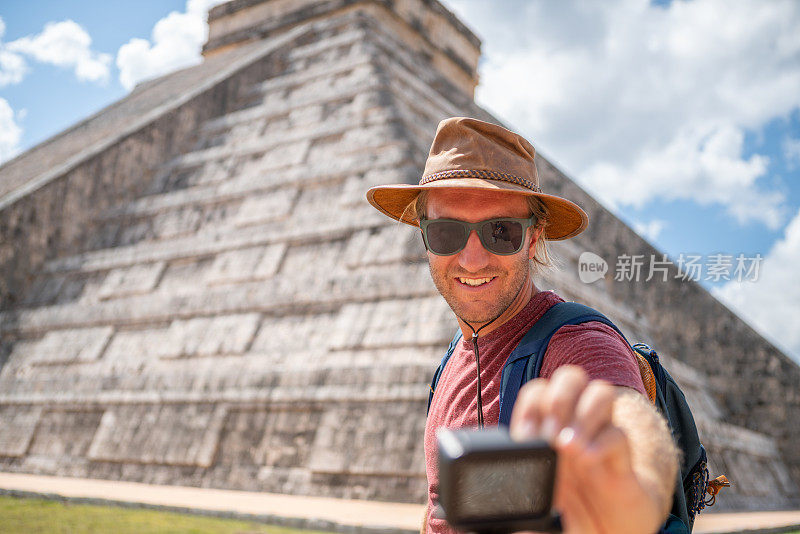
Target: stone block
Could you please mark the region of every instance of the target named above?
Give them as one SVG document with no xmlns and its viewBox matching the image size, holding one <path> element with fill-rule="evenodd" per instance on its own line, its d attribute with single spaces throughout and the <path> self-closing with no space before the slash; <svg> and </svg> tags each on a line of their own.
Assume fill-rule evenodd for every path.
<svg viewBox="0 0 800 534">
<path fill-rule="evenodd" d="M 177 260 L 169 262 L 166 267 L 158 286 L 158 292 L 162 294 L 171 295 L 182 295 L 195 292 L 198 288 L 198 280 L 204 280 L 206 274 L 211 268 L 215 259 L 207 256 L 200 258 L 194 258 Z"/>
<path fill-rule="evenodd" d="M 37 280 L 25 301 L 25 306 L 31 306 L 51 304 L 56 301 L 60 294 L 65 281 L 65 276 L 45 276 Z"/>
<path fill-rule="evenodd" d="M 103 327 L 57 330 L 48 332 L 43 339 L 32 347 L 32 352 L 29 357 L 28 362 L 32 364 L 54 364 L 88 362 L 94 361 L 101 357 L 115 329 L 110 326 Z"/>
<path fill-rule="evenodd" d="M 259 264 L 264 253 L 263 247 L 253 247 L 246 249 L 241 249 L 224 252 L 217 255 L 205 275 L 205 281 L 209 284 L 234 282 L 253 279 L 256 269 Z"/>
<path fill-rule="evenodd" d="M 113 369 L 130 373 L 137 374 L 141 371 L 142 362 L 157 358 L 169 340 L 167 328 L 139 328 L 130 330 L 123 330 L 116 332 L 103 355 L 103 359 Z"/>
<path fill-rule="evenodd" d="M 298 190 L 293 188 L 270 191 L 265 194 L 251 196 L 244 200 L 237 213 L 235 220 L 235 226 L 246 226 L 254 224 L 262 224 L 276 220 L 285 219 L 288 215 L 298 194 Z"/>
<path fill-rule="evenodd" d="M 265 153 L 260 159 L 257 165 L 258 172 L 266 172 L 285 167 L 295 166 L 303 163 L 308 153 L 310 146 L 310 141 L 303 141 L 305 142 L 292 143 L 277 147 Z"/>
<path fill-rule="evenodd" d="M 276 355 L 279 361 L 291 360 L 293 355 L 306 353 L 315 350 L 323 351 L 327 349 L 335 322 L 336 314 L 330 313 L 319 314 L 297 315 L 275 317 L 271 316 L 264 317 L 259 332 L 250 348 L 250 352 L 268 355 Z"/>
<path fill-rule="evenodd" d="M 156 286 L 166 266 L 165 262 L 157 262 L 149 264 L 140 264 L 125 268 L 114 269 L 107 274 L 99 290 L 98 295 L 100 299 L 106 299 L 124 296 L 147 293 L 153 290 Z"/>
<path fill-rule="evenodd" d="M 241 354 L 248 348 L 260 323 L 260 314 L 243 314 L 229 316 L 215 317 L 210 325 L 208 330 L 202 337 L 202 342 L 198 345 L 196 354 L 201 355 L 228 354 Z"/>
<path fill-rule="evenodd" d="M 423 260 L 425 250 L 418 230 L 414 230 L 410 226 L 399 223 L 395 223 L 384 227 L 368 229 L 355 233 L 350 239 L 344 256 L 347 260 L 348 267 L 355 268 L 370 265 L 396 264 L 406 262 Z"/>
<path fill-rule="evenodd" d="M 279 272 L 295 276 L 301 274 L 313 278 L 329 278 L 335 273 L 341 272 L 345 242 L 340 240 L 335 241 L 294 246 L 288 248 Z M 304 289 L 301 284 L 297 284 L 297 290 L 301 292 Z"/>
<path fill-rule="evenodd" d="M 89 447 L 102 418 L 103 411 L 95 409 L 77 410 L 54 409 L 43 412 L 38 422 L 29 450 L 29 454 L 52 458 L 78 458 L 83 457 L 87 454 Z"/>
<path fill-rule="evenodd" d="M 165 341 L 159 350 L 159 356 L 163 358 L 173 358 L 223 354 L 227 355 L 243 353 L 249 345 L 260 322 L 260 315 L 254 313 L 206 318 L 196 318 L 188 320 L 177 320 L 172 322 L 165 337 Z"/>
<path fill-rule="evenodd" d="M 418 445 L 412 448 L 405 447 L 407 440 L 391 443 L 386 435 L 393 431 L 398 435 L 411 435 L 420 443 L 419 437 L 424 433 L 424 420 L 420 418 L 409 418 L 407 414 L 411 406 L 403 402 L 389 406 L 351 405 L 331 408 L 322 414 L 308 465 L 313 472 L 328 473 L 409 475 L 413 472 L 418 473 L 419 461 L 411 460 L 421 452 Z"/>
<path fill-rule="evenodd" d="M 155 216 L 153 220 L 153 231 L 156 237 L 160 239 L 166 239 L 180 236 L 193 234 L 201 225 L 203 218 L 202 208 L 196 207 L 188 207 L 166 212 Z"/>
<path fill-rule="evenodd" d="M 204 467 L 212 465 L 227 410 L 225 406 L 197 405 L 136 405 L 109 407 L 104 413 L 87 455 L 91 460 L 145 464 L 182 465 Z"/>
<path fill-rule="evenodd" d="M 343 307 L 332 337 L 331 346 L 338 349 L 351 348 L 372 348 L 433 345 L 446 346 L 451 339 L 455 330 L 451 311 L 441 297 L 394 300 L 385 300 L 373 303 L 360 303 L 347 305 Z"/>
<path fill-rule="evenodd" d="M 123 225 L 120 232 L 120 236 L 116 244 L 118 246 L 129 246 L 146 240 L 153 239 L 155 235 L 153 228 L 153 221 L 149 219 L 142 220 L 139 220 Z"/>
<path fill-rule="evenodd" d="M 346 179 L 339 198 L 340 204 L 344 206 L 363 205 L 366 191 L 374 186 L 395 183 L 399 184 L 406 183 L 417 183 L 421 175 L 422 170 L 415 165 L 406 165 L 400 168 L 370 169 L 363 173 L 354 174 Z"/>
<path fill-rule="evenodd" d="M 199 163 L 203 164 L 194 167 L 185 179 L 186 185 L 191 186 L 202 186 L 220 183 L 229 178 L 236 169 L 237 165 L 235 158 L 229 157 L 227 151 L 213 150 L 197 153 L 198 158 L 193 158 L 189 155 L 185 163 L 191 166 Z"/>
<path fill-rule="evenodd" d="M 0 405 L 0 449 L 0 456 L 23 457 L 27 452 L 42 411 L 41 407 L 37 406 Z"/>
<path fill-rule="evenodd" d="M 287 245 L 283 243 L 278 243 L 264 248 L 263 253 L 260 260 L 256 266 L 253 273 L 252 279 L 259 280 L 269 278 L 276 274 L 286 253 Z"/>
</svg>

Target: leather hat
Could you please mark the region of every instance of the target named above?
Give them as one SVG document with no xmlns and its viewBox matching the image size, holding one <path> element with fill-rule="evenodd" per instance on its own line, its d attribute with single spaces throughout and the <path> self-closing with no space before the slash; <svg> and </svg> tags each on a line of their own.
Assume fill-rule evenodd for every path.
<svg viewBox="0 0 800 534">
<path fill-rule="evenodd" d="M 430 150 L 422 177 L 418 185 L 408 184 L 385 185 L 371 188 L 367 193 L 367 200 L 377 209 L 392 218 L 417 227 L 418 222 L 407 217 L 407 209 L 421 191 L 442 188 L 454 188 L 478 190 L 499 190 L 518 195 L 537 197 L 549 210 L 549 223 L 545 230 L 545 237 L 550 240 L 560 240 L 573 237 L 583 231 L 589 222 L 585 212 L 573 202 L 560 197 L 543 193 L 539 186 L 538 174 L 534 161 L 535 151 L 531 144 L 521 136 L 498 125 L 467 117 L 452 117 L 440 122 Z"/>
</svg>

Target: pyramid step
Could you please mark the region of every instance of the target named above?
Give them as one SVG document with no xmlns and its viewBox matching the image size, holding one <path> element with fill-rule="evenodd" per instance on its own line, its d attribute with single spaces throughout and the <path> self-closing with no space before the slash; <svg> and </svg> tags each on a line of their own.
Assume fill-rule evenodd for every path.
<svg viewBox="0 0 800 534">
<path fill-rule="evenodd" d="M 170 165 L 171 170 L 180 169 L 191 169 L 211 162 L 231 159 L 260 158 L 264 167 L 273 170 L 302 163 L 304 152 L 314 139 L 345 133 L 353 128 L 353 121 L 348 118 L 329 121 L 323 125 L 291 130 L 287 132 L 279 131 L 274 134 L 268 133 L 247 140 L 188 153 L 173 160 Z M 380 84 L 376 84 L 353 91 L 353 97 L 365 90 L 373 90 L 380 89 Z M 275 157 L 275 161 L 270 160 Z"/>
<path fill-rule="evenodd" d="M 3 430 L 0 434 L 0 456 L 15 457 L 21 457 L 26 454 L 43 409 L 39 406 L 33 406 L 17 405 L 0 402 L 0 426 Z"/>
<path fill-rule="evenodd" d="M 249 197 L 255 194 L 277 192 L 310 183 L 321 184 L 352 178 L 365 174 L 387 176 L 401 182 L 418 173 L 415 165 L 411 171 L 397 168 L 407 164 L 407 150 L 403 143 L 386 139 L 382 144 L 369 147 L 369 157 L 363 157 L 361 149 L 340 154 L 336 160 L 327 164 L 323 161 L 309 161 L 302 166 L 273 170 L 257 161 L 242 164 L 241 172 L 234 177 L 217 180 L 214 184 L 196 185 L 185 189 L 152 195 L 109 209 L 98 217 L 100 221 L 109 221 L 123 217 L 140 217 L 191 206 L 217 205 Z M 352 190 L 349 195 L 363 202 L 363 191 Z M 367 184 L 376 184 L 380 181 L 375 179 Z"/>
<path fill-rule="evenodd" d="M 320 116 L 321 106 L 327 102 L 352 99 L 366 90 L 394 90 L 401 99 L 407 99 L 412 108 L 426 108 L 426 115 L 437 121 L 444 116 L 456 114 L 456 108 L 444 98 L 431 90 L 427 85 L 411 72 L 394 62 L 390 62 L 382 57 L 368 62 L 344 64 L 348 76 L 320 77 L 306 74 L 307 79 L 318 78 L 325 87 L 317 87 L 313 84 L 301 84 L 297 91 L 290 91 L 286 94 L 271 86 L 277 84 L 284 87 L 286 77 L 281 77 L 273 81 L 265 82 L 269 97 L 264 104 L 211 121 L 208 125 L 209 130 L 225 127 L 230 128 L 228 135 L 236 136 L 236 129 L 242 122 L 265 121 L 271 118 L 284 117 L 288 111 L 310 107 L 318 113 L 306 111 L 304 114 L 308 123 L 312 122 L 309 117 L 317 119 L 315 123 L 328 122 L 328 118 Z M 386 84 L 374 75 L 377 64 L 392 74 L 392 84 Z M 420 127 L 420 137 L 424 139 L 428 134 L 426 129 Z M 261 128 L 247 127 L 248 133 Z M 220 150 L 208 149 L 214 154 L 219 154 Z M 193 161 L 193 155 L 187 155 L 188 161 Z M 413 62 L 409 60 L 407 65 L 412 66 Z M 383 43 L 388 47 L 392 43 Z"/>
<path fill-rule="evenodd" d="M 355 273 L 340 271 L 330 273 L 326 276 L 298 274 L 291 280 L 276 276 L 271 283 L 252 282 L 229 285 L 198 287 L 196 281 L 190 280 L 185 283 L 195 289 L 187 293 L 156 292 L 147 295 L 124 297 L 118 299 L 89 304 L 81 303 L 47 306 L 15 312 L 13 317 L 7 312 L 0 313 L 0 329 L 31 334 L 51 329 L 78 328 L 108 325 L 136 325 L 205 316 L 255 312 L 270 313 L 303 313 L 307 311 L 326 311 L 349 302 L 363 302 L 381 299 L 410 298 L 436 294 L 427 274 L 427 265 L 419 264 L 407 267 L 391 265 L 364 268 Z"/>
<path fill-rule="evenodd" d="M 87 453 L 88 460 L 118 462 L 132 462 L 140 464 L 152 464 L 209 467 L 214 461 L 220 435 L 227 413 L 226 406 L 200 405 L 179 406 L 163 405 L 149 411 L 143 418 L 142 410 L 135 406 L 115 406 L 106 409 Z"/>
<path fill-rule="evenodd" d="M 350 385 L 323 385 L 310 392 L 305 392 L 297 386 L 266 388 L 238 388 L 212 392 L 194 391 L 106 391 L 86 393 L 74 392 L 60 392 L 53 394 L 27 392 L 15 394 L 0 393 L 0 409 L 8 405 L 16 426 L 8 426 L 30 432 L 8 440 L 8 450 L 14 452 L 27 447 L 24 437 L 30 436 L 35 428 L 19 422 L 21 415 L 10 406 L 27 405 L 35 406 L 44 405 L 84 406 L 131 404 L 187 404 L 226 403 L 266 405 L 271 404 L 282 405 L 300 403 L 319 404 L 357 402 L 391 403 L 396 402 L 424 402 L 429 391 L 430 381 L 413 384 L 368 384 L 357 387 Z M 15 456 L 10 453 L 3 456 Z"/>
<path fill-rule="evenodd" d="M 280 118 L 289 112 L 318 104 L 323 105 L 330 102 L 347 99 L 353 96 L 352 89 L 356 80 L 364 81 L 368 74 L 374 74 L 374 60 L 367 56 L 359 55 L 332 63 L 322 64 L 277 77 L 254 86 L 252 92 L 271 97 L 267 104 L 262 101 L 256 105 L 243 110 L 234 111 L 204 123 L 201 131 L 205 134 L 211 135 L 225 132 L 238 126 L 264 120 Z M 292 110 L 284 109 L 282 114 L 275 102 L 273 92 L 286 90 L 318 78 L 326 79 L 333 77 L 337 77 L 349 83 L 338 82 L 337 87 L 310 97 L 305 97 L 292 102 Z"/>
<path fill-rule="evenodd" d="M 362 41 L 367 34 L 365 30 L 360 28 L 354 28 L 350 23 L 358 21 L 358 16 L 340 19 L 337 24 L 341 28 L 347 29 L 336 31 L 335 27 L 330 27 L 329 31 L 330 35 L 323 39 L 318 39 L 307 44 L 302 44 L 295 47 L 289 52 L 289 58 L 294 61 L 301 60 L 316 59 L 322 55 L 326 60 L 337 59 L 330 57 L 331 52 L 335 52 L 339 48 L 347 48 L 348 46 Z"/>
<path fill-rule="evenodd" d="M 307 385 L 339 387 L 360 390 L 360 383 L 427 384 L 442 354 L 442 346 L 422 345 L 412 341 L 408 346 L 365 350 L 331 351 L 324 347 L 325 339 L 312 348 L 308 344 L 296 349 L 267 347 L 261 351 L 255 347 L 240 355 L 198 355 L 179 358 L 158 357 L 159 341 L 164 330 L 142 329 L 136 332 L 122 331 L 117 334 L 102 359 L 89 363 L 41 367 L 28 362 L 35 354 L 18 354 L 6 365 L 0 378 L 3 403 L 35 403 L 49 399 L 57 403 L 86 402 L 116 392 L 115 402 L 155 402 L 167 397 L 177 402 L 195 402 L 194 392 L 203 392 L 209 401 L 229 399 L 232 392 L 267 390 L 278 388 L 305 390 Z M 36 384 L 47 383 L 48 391 L 37 391 Z M 265 323 L 261 330 L 273 331 L 272 326 Z M 69 391 L 71 396 L 62 399 L 61 391 Z M 33 371 L 39 378 L 38 382 L 30 378 Z M 131 353 L 134 348 L 142 352 Z"/>
<path fill-rule="evenodd" d="M 288 243 L 298 243 L 346 237 L 355 231 L 386 225 L 387 221 L 364 201 L 350 208 L 352 217 L 343 219 L 335 198 L 341 195 L 341 191 L 333 190 L 333 200 L 327 188 L 319 199 L 310 204 L 298 203 L 292 212 L 290 220 L 271 220 L 274 214 L 266 213 L 262 217 L 252 212 L 258 205 L 267 206 L 273 205 L 271 200 L 265 198 L 261 201 L 253 200 L 250 206 L 228 224 L 215 228 L 211 227 L 187 236 L 140 243 L 84 253 L 51 261 L 45 267 L 44 272 L 51 273 L 73 271 L 90 272 L 134 265 L 140 263 L 150 263 L 187 258 L 199 258 L 231 250 L 267 245 L 279 242 Z M 298 220 L 314 221 L 314 224 L 297 224 Z M 389 156 L 393 158 L 403 155 L 396 152 Z M 179 218 L 181 213 L 174 213 L 172 217 Z M 307 198 L 311 201 L 311 193 L 306 193 Z M 170 222 L 170 218 L 165 217 L 163 221 Z M 173 225 L 180 225 L 178 220 Z"/>
<path fill-rule="evenodd" d="M 226 248 L 200 257 L 144 263 L 147 259 L 141 247 L 132 256 L 141 262 L 130 265 L 112 266 L 107 269 L 95 269 L 88 265 L 77 273 L 41 275 L 29 298 L 33 305 L 64 304 L 70 302 L 84 306 L 107 300 L 152 293 L 155 298 L 163 294 L 192 295 L 204 289 L 227 284 L 263 281 L 273 277 L 281 267 L 284 273 L 303 273 L 307 276 L 327 278 L 335 273 L 342 273 L 342 266 L 352 269 L 364 266 L 384 265 L 398 259 L 407 262 L 424 262 L 424 252 L 415 233 L 408 227 L 380 221 L 383 231 L 371 236 L 368 225 L 362 225 L 349 241 L 336 241 L 323 245 L 318 244 L 320 239 L 309 239 L 310 244 L 296 244 L 290 247 L 285 243 L 250 245 L 232 249 Z M 382 235 L 406 244 L 388 254 L 380 239 Z M 235 240 L 229 236 L 219 241 L 235 247 Z M 245 229 L 251 238 L 259 237 L 252 229 Z M 189 247 L 195 253 L 203 253 L 202 247 Z M 279 231 L 281 227 L 272 225 L 271 232 Z M 324 270 L 318 272 L 317 266 L 323 266 Z M 269 207 L 268 203 L 260 206 Z"/>
</svg>

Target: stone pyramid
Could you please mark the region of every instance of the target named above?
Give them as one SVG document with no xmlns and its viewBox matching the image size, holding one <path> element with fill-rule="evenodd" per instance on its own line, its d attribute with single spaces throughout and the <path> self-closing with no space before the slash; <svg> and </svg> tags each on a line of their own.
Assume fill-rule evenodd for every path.
<svg viewBox="0 0 800 534">
<path fill-rule="evenodd" d="M 422 502 L 425 491 L 422 439 L 429 378 L 456 326 L 450 312 L 430 282 L 418 234 L 381 216 L 364 201 L 364 192 L 375 183 L 417 182 L 436 123 L 445 116 L 466 115 L 497 121 L 473 103 L 480 41 L 436 0 L 235 0 L 212 9 L 204 63 L 140 85 L 129 96 L 0 167 L 0 470 L 199 486 L 413 502 Z M 565 266 L 543 278 L 540 285 L 604 310 L 632 339 L 653 343 L 685 389 L 710 454 L 712 474 L 727 473 L 735 487 L 719 500 L 719 508 L 775 508 L 796 504 L 800 479 L 800 369 L 695 283 L 674 278 L 662 283 L 604 280 L 584 285 L 577 278 L 577 257 L 587 250 L 609 259 L 621 253 L 650 255 L 659 253 L 544 159 L 538 159 L 544 190 L 576 200 L 589 213 L 591 225 L 578 239 L 554 245 Z"/>
</svg>

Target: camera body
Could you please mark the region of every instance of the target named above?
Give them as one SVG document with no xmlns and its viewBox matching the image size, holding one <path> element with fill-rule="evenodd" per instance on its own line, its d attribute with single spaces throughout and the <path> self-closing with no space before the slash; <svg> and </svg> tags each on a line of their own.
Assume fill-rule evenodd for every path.
<svg viewBox="0 0 800 534">
<path fill-rule="evenodd" d="M 536 440 L 521 442 L 512 440 L 505 427 L 481 429 L 439 429 L 437 436 L 439 448 L 439 502 L 449 524 L 456 529 L 469 532 L 492 533 L 514 532 L 522 530 L 535 530 L 541 532 L 561 532 L 559 517 L 551 511 L 556 468 L 556 454 L 546 441 Z"/>
</svg>

